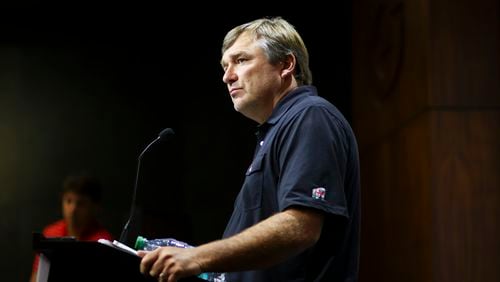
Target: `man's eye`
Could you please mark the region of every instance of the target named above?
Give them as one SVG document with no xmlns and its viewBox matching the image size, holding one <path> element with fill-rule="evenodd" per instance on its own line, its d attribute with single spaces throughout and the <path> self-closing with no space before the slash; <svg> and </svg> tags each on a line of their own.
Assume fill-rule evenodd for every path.
<svg viewBox="0 0 500 282">
<path fill-rule="evenodd" d="M 244 58 L 239 58 L 235 61 L 239 64 L 244 62 L 247 60 Z"/>
</svg>

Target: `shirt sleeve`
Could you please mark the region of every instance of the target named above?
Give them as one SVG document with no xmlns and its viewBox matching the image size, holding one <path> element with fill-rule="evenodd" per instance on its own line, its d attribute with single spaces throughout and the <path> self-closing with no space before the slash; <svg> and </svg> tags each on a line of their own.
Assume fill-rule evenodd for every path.
<svg viewBox="0 0 500 282">
<path fill-rule="evenodd" d="M 284 128 L 279 140 L 278 161 L 281 173 L 278 189 L 279 209 L 283 210 L 294 205 L 305 206 L 321 210 L 327 213 L 349 217 L 349 212 L 347 208 L 346 199 L 344 191 L 344 178 L 346 167 L 347 146 L 345 131 L 340 120 L 336 118 L 330 110 L 324 106 L 316 105 L 307 108 L 298 113 Z"/>
</svg>

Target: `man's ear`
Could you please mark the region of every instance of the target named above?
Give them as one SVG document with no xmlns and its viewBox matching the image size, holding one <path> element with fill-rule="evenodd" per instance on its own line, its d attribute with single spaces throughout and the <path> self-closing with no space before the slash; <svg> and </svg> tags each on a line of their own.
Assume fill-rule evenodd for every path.
<svg viewBox="0 0 500 282">
<path fill-rule="evenodd" d="M 294 55 L 293 54 L 289 54 L 283 62 L 282 61 L 283 67 L 281 71 L 281 78 L 285 78 L 290 75 L 293 75 L 293 73 L 295 69 L 296 63 L 296 59 Z"/>
</svg>

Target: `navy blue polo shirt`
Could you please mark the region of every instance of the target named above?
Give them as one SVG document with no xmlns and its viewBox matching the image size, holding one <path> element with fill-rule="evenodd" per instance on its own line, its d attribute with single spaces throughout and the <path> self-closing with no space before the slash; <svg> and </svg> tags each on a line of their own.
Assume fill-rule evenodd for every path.
<svg viewBox="0 0 500 282">
<path fill-rule="evenodd" d="M 246 172 L 246 177 L 240 192 L 235 201 L 234 210 L 224 233 L 225 238 L 238 233 L 272 215 L 293 206 L 304 206 L 322 211 L 325 215 L 325 221 L 319 241 L 312 247 L 280 264 L 267 269 L 241 272 L 227 273 L 227 281 L 357 281 L 359 249 L 360 184 L 358 151 L 354 134 L 348 123 L 335 106 L 317 95 L 316 88 L 312 86 L 301 86 L 292 91 L 280 101 L 267 121 L 258 127 L 256 149 L 253 160 Z"/>
</svg>

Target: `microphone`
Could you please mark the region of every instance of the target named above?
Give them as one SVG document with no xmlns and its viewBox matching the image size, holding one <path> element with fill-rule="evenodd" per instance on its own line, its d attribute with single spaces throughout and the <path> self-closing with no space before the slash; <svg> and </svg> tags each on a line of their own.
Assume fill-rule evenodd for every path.
<svg viewBox="0 0 500 282">
<path fill-rule="evenodd" d="M 174 131 L 170 128 L 165 128 L 159 133 L 158 137 L 151 142 L 145 148 L 141 153 L 138 158 L 135 181 L 132 200 L 129 217 L 123 229 L 119 239 L 120 242 L 124 242 L 127 238 L 129 225 L 135 213 L 136 198 L 137 192 L 138 183 L 140 167 L 141 161 L 144 154 L 153 144 L 160 140 L 166 140 L 174 135 Z"/>
</svg>

